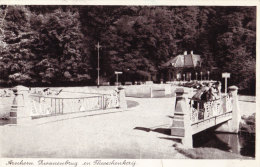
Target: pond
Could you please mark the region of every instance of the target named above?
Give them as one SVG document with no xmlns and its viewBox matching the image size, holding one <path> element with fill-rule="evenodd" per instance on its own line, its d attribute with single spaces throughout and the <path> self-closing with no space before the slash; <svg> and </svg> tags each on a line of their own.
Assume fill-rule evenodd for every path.
<svg viewBox="0 0 260 167">
<path fill-rule="evenodd" d="M 245 134 L 239 134 L 221 133 L 217 133 L 210 130 L 208 130 L 201 133 L 199 133 L 193 136 L 193 145 L 195 148 L 202 147 L 207 147 L 216 148 L 224 151 L 231 152 L 242 155 L 242 156 L 255 157 L 255 135 Z"/>
</svg>

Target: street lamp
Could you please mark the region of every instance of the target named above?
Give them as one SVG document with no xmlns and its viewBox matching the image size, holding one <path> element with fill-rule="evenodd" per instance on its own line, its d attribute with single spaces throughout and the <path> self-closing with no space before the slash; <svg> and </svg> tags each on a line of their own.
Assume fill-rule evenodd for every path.
<svg viewBox="0 0 260 167">
<path fill-rule="evenodd" d="M 98 74 L 98 80 L 97 87 L 99 87 L 99 75 L 100 71 L 99 62 L 99 49 L 102 47 L 99 43 L 98 41 L 98 45 L 97 43 L 96 47 L 98 50 L 98 66 L 97 70 Z"/>
</svg>

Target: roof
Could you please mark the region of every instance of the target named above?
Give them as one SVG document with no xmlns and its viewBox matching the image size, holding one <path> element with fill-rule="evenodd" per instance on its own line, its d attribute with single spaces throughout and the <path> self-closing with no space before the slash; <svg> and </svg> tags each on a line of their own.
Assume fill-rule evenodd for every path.
<svg viewBox="0 0 260 167">
<path fill-rule="evenodd" d="M 202 61 L 200 55 L 194 54 L 189 54 L 185 55 L 179 55 L 171 59 L 165 63 L 161 65 L 164 67 L 172 66 L 177 68 L 180 67 L 193 67 L 200 66 Z"/>
</svg>

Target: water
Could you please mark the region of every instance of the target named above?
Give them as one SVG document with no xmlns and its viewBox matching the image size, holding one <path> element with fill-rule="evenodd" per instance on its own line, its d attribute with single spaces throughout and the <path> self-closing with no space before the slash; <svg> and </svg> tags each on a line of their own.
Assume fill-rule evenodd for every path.
<svg viewBox="0 0 260 167">
<path fill-rule="evenodd" d="M 231 152 L 242 155 L 242 156 L 255 157 L 255 135 L 244 134 L 240 134 L 218 133 L 213 133 L 215 132 L 209 130 L 195 135 L 193 137 L 194 142 L 193 144 L 195 148 L 202 147 L 207 147 L 216 148 L 224 151 Z"/>
</svg>

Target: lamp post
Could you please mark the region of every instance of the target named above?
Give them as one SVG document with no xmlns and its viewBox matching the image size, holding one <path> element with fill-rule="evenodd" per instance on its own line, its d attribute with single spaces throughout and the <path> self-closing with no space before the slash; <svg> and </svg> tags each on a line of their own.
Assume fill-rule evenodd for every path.
<svg viewBox="0 0 260 167">
<path fill-rule="evenodd" d="M 207 71 L 208 77 L 208 81 L 209 79 L 210 71 Z"/>
<path fill-rule="evenodd" d="M 102 47 L 99 43 L 98 41 L 98 45 L 97 43 L 96 47 L 98 50 L 98 66 L 97 70 L 98 74 L 98 80 L 97 87 L 99 87 L 99 75 L 100 71 L 99 62 L 99 49 Z"/>
</svg>

